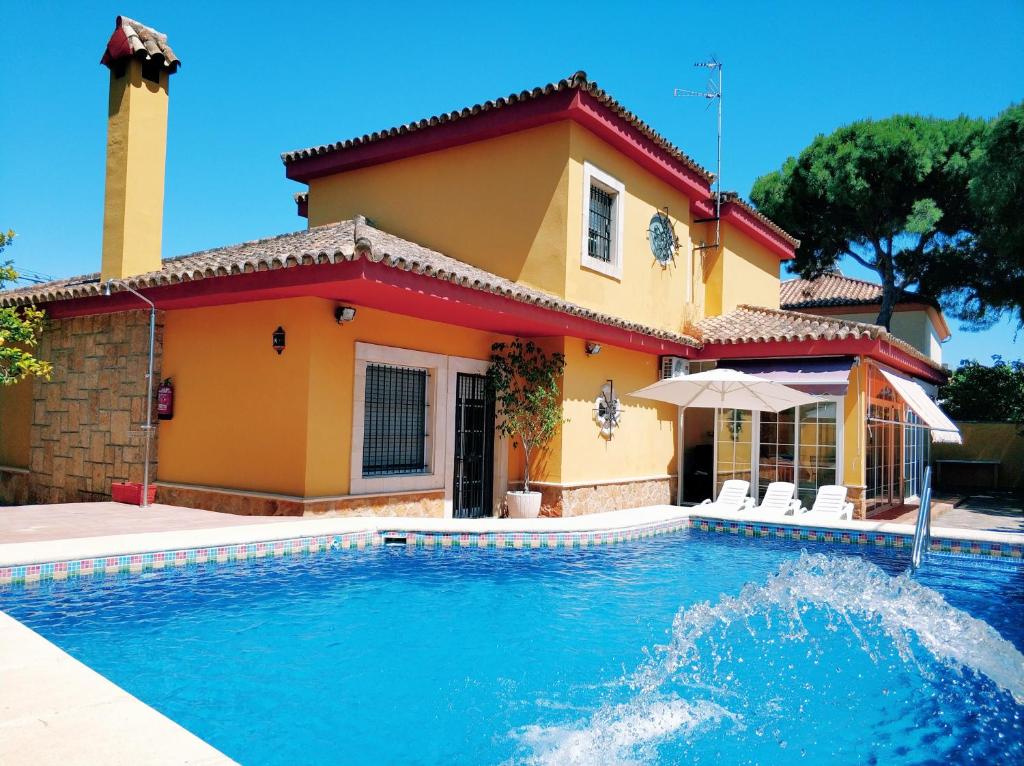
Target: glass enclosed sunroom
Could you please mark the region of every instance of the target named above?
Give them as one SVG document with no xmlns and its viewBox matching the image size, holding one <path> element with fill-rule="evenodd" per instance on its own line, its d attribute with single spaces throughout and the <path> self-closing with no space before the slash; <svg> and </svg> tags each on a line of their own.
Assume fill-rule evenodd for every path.
<svg viewBox="0 0 1024 766">
<path fill-rule="evenodd" d="M 740 479 L 750 482 L 752 495 L 759 502 L 771 481 L 794 482 L 799 500 L 809 508 L 820 485 L 845 484 L 859 516 L 871 516 L 918 500 L 933 441 L 959 440 L 955 426 L 939 410 L 922 384 L 865 358 L 836 358 L 719 361 L 718 365 L 750 372 L 819 396 L 819 402 L 775 413 L 725 409 L 686 412 L 684 501 L 698 502 L 713 492 L 716 497 L 725 480 Z M 711 481 L 700 481 L 705 472 Z"/>
</svg>

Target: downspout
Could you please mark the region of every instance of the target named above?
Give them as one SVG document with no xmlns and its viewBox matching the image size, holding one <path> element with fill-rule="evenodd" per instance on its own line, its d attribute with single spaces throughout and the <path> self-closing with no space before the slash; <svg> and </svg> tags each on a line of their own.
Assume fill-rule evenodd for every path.
<svg viewBox="0 0 1024 766">
<path fill-rule="evenodd" d="M 146 399 L 146 414 L 143 473 L 142 494 L 139 507 L 148 507 L 149 503 L 148 498 L 151 445 L 153 427 L 152 422 L 154 356 L 155 340 L 156 306 L 152 301 L 128 285 L 121 282 L 120 286 L 149 305 L 150 309 L 149 324 L 148 366 L 146 377 L 147 386 Z M 112 280 L 108 280 L 104 285 L 104 296 L 110 296 Z"/>
</svg>

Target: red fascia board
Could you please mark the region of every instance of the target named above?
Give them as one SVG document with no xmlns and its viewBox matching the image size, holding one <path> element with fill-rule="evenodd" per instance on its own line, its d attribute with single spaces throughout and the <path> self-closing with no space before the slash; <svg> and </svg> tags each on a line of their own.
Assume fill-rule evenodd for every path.
<svg viewBox="0 0 1024 766">
<path fill-rule="evenodd" d="M 588 92 L 569 89 L 453 120 L 318 155 L 292 160 L 286 164 L 286 177 L 306 184 L 318 178 L 476 142 L 569 119 L 581 125 L 661 180 L 685 194 L 691 201 L 691 210 L 701 218 L 714 215 L 714 205 L 709 201 L 710 181 L 703 173 L 672 155 Z M 795 257 L 794 247 L 742 207 L 725 204 L 722 217 L 786 261 Z M 300 204 L 299 216 L 307 215 Z"/>
<path fill-rule="evenodd" d="M 708 178 L 686 163 L 672 156 L 656 143 L 641 133 L 625 119 L 608 108 L 589 93 L 580 91 L 570 107 L 568 115 L 578 123 L 621 152 L 639 165 L 670 185 L 680 190 L 692 200 L 705 199 L 710 193 L 710 182 Z"/>
<path fill-rule="evenodd" d="M 737 229 L 767 248 L 782 260 L 790 260 L 795 259 L 795 248 L 788 242 L 742 207 L 727 202 L 722 208 L 722 220 L 736 227 Z"/>
<path fill-rule="evenodd" d="M 290 179 L 306 183 L 313 179 L 480 141 L 518 131 L 525 130 L 569 118 L 568 110 L 575 94 L 571 89 L 507 106 L 481 111 L 474 115 L 422 128 L 318 155 L 291 160 L 286 165 L 286 176 Z"/>
<path fill-rule="evenodd" d="M 573 315 L 382 265 L 360 260 L 346 263 L 313 265 L 210 278 L 142 290 L 162 311 L 297 297 L 313 296 L 486 331 L 527 337 L 570 336 L 652 354 L 693 357 L 697 348 Z M 130 293 L 115 293 L 108 297 L 97 296 L 50 303 L 43 306 L 51 317 L 57 318 L 143 309 L 147 306 Z"/>
<path fill-rule="evenodd" d="M 782 260 L 791 260 L 795 258 L 795 250 L 794 246 L 744 208 L 727 202 L 721 207 L 721 221 L 730 224 L 755 241 L 763 245 Z M 691 210 L 694 216 L 700 218 L 713 218 L 715 214 L 715 208 L 713 199 L 702 199 L 691 202 Z"/>
<path fill-rule="evenodd" d="M 789 358 L 813 356 L 839 356 L 862 355 L 881 361 L 904 372 L 937 384 L 945 384 L 946 376 L 925 362 L 882 340 L 861 338 L 857 339 L 786 341 L 734 343 L 712 343 L 704 345 L 695 358 L 699 360 L 712 360 L 750 358 Z"/>
<path fill-rule="evenodd" d="M 564 90 L 526 101 L 481 112 L 475 115 L 311 157 L 292 160 L 286 164 L 286 174 L 289 179 L 307 183 L 312 179 L 501 136 L 567 119 L 574 120 L 660 178 L 693 198 L 705 198 L 710 192 L 710 181 L 697 170 L 670 155 L 654 141 L 638 132 L 631 124 L 588 93 L 576 90 Z"/>
</svg>

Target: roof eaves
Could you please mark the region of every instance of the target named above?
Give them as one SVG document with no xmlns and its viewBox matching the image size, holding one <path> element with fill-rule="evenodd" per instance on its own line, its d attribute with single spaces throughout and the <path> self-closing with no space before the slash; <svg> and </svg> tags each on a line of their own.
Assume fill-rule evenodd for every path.
<svg viewBox="0 0 1024 766">
<path fill-rule="evenodd" d="M 282 161 L 287 165 L 301 160 L 346 150 L 414 132 L 426 130 L 450 123 L 465 120 L 486 112 L 510 107 L 569 90 L 575 90 L 587 93 L 676 160 L 681 162 L 710 182 L 714 175 L 698 163 L 623 105 L 588 77 L 584 71 L 578 71 L 568 78 L 453 111 L 432 116 L 361 136 L 285 152 L 281 154 Z"/>
<path fill-rule="evenodd" d="M 120 283 L 138 290 L 212 278 L 279 269 L 356 260 L 361 258 L 393 268 L 577 317 L 620 329 L 696 348 L 700 347 L 699 340 L 683 334 L 655 328 L 578 305 L 498 276 L 373 227 L 361 215 L 351 220 L 254 241 L 201 251 L 165 260 L 161 270 L 113 282 L 112 290 L 117 293 Z M 100 296 L 103 288 L 98 273 L 0 292 L 0 306 L 20 306 Z"/>
<path fill-rule="evenodd" d="M 704 345 L 730 345 L 746 343 L 792 342 L 822 340 L 855 340 L 859 339 L 884 340 L 908 355 L 939 371 L 945 372 L 943 367 L 905 341 L 892 335 L 881 326 L 849 320 L 785 310 L 742 304 L 728 314 L 707 318 L 698 323 Z M 731 322 L 754 327 L 758 323 L 765 323 L 764 318 L 787 319 L 800 323 L 790 331 L 783 328 L 761 331 L 731 331 L 726 328 Z M 721 325 L 724 332 L 714 329 Z"/>
</svg>

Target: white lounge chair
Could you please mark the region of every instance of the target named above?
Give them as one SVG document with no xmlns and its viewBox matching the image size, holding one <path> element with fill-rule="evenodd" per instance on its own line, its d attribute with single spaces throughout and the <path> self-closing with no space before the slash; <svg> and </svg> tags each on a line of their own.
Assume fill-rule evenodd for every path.
<svg viewBox="0 0 1024 766">
<path fill-rule="evenodd" d="M 847 492 L 847 487 L 838 485 L 824 485 L 819 487 L 812 508 L 798 513 L 798 517 L 801 521 L 810 522 L 820 521 L 826 522 L 852 519 L 854 510 L 853 502 L 846 502 Z"/>
<path fill-rule="evenodd" d="M 793 515 L 801 506 L 800 502 L 794 497 L 796 489 L 795 484 L 788 482 L 771 482 L 766 489 L 765 494 L 760 504 L 751 509 L 751 513 L 769 516 L 784 516 Z"/>
<path fill-rule="evenodd" d="M 699 511 L 707 511 L 717 514 L 733 515 L 750 508 L 754 502 L 749 496 L 749 482 L 744 480 L 726 480 L 723 485 L 716 500 L 712 502 L 709 498 L 705 500 L 697 507 Z"/>
</svg>

